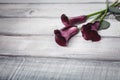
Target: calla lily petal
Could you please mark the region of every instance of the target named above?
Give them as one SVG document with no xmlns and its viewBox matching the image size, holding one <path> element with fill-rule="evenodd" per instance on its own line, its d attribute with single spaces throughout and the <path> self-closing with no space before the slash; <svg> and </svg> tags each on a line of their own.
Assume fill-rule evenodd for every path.
<svg viewBox="0 0 120 80">
<path fill-rule="evenodd" d="M 101 40 L 101 36 L 97 33 L 99 32 L 97 32 L 100 25 L 100 22 L 98 21 L 93 22 L 95 23 L 89 23 L 85 25 L 83 25 L 81 30 L 83 38 L 86 40 L 97 41 Z"/>
<path fill-rule="evenodd" d="M 61 46 L 67 46 L 68 43 L 71 37 L 78 33 L 79 29 L 75 26 L 71 27 L 67 27 L 69 28 L 64 27 L 63 29 L 59 30 L 54 30 L 55 38 L 56 43 Z"/>
<path fill-rule="evenodd" d="M 76 26 L 78 24 L 83 23 L 87 20 L 87 16 L 85 15 L 75 17 L 71 17 L 69 18 L 64 14 L 61 15 L 61 20 L 62 22 L 66 27 L 71 26 Z"/>
</svg>

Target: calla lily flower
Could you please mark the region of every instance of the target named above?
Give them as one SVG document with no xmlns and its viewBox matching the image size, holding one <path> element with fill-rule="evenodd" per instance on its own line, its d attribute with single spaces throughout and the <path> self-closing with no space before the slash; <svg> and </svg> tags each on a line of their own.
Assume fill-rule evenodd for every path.
<svg viewBox="0 0 120 80">
<path fill-rule="evenodd" d="M 86 15 L 74 17 L 69 18 L 64 14 L 61 15 L 61 20 L 63 24 L 67 27 L 68 26 L 76 26 L 78 24 L 83 23 L 87 20 L 87 16 Z"/>
<path fill-rule="evenodd" d="M 101 37 L 98 33 L 98 29 L 100 25 L 100 22 L 98 21 L 93 22 L 95 23 L 89 23 L 85 25 L 83 25 L 81 30 L 83 38 L 86 40 L 98 41 L 101 40 Z"/>
<path fill-rule="evenodd" d="M 75 26 L 70 26 L 68 27 L 64 27 L 63 29 L 59 30 L 54 30 L 55 38 L 56 43 L 61 46 L 67 46 L 68 42 L 69 42 L 70 38 L 79 32 L 79 29 Z"/>
</svg>

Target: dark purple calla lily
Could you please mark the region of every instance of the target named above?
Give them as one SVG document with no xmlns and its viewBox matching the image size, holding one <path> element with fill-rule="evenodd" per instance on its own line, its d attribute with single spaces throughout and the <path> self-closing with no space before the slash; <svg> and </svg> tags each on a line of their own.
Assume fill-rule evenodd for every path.
<svg viewBox="0 0 120 80">
<path fill-rule="evenodd" d="M 70 27 L 64 27 L 63 29 L 59 30 L 54 30 L 55 38 L 56 43 L 61 46 L 67 46 L 67 42 L 68 43 L 70 38 L 76 34 L 77 34 L 79 30 L 76 26 L 74 27 L 68 26 Z"/>
<path fill-rule="evenodd" d="M 69 18 L 64 14 L 61 15 L 61 20 L 63 24 L 67 27 L 68 26 L 74 26 L 78 24 L 83 23 L 87 20 L 87 16 L 86 15 L 74 17 Z"/>
<path fill-rule="evenodd" d="M 100 25 L 100 22 L 98 21 L 93 22 L 95 23 L 89 23 L 85 25 L 83 25 L 81 30 L 83 38 L 86 40 L 98 41 L 102 38 L 101 37 L 98 33 L 99 32 L 97 32 Z"/>
</svg>

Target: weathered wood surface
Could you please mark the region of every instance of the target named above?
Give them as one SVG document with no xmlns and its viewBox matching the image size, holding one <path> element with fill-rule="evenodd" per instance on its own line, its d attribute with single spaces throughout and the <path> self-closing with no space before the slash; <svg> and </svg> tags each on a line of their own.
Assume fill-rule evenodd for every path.
<svg viewBox="0 0 120 80">
<path fill-rule="evenodd" d="M 0 80 L 119 80 L 120 78 L 120 62 L 112 61 L 113 62 L 105 61 L 98 61 L 84 60 L 68 58 L 51 58 L 33 57 L 9 57 L 3 56 L 1 57 L 0 58 Z"/>
<path fill-rule="evenodd" d="M 100 1 L 93 0 L 87 1 L 89 0 L 0 0 L 0 3 L 83 3 L 81 2 L 89 3 L 93 2 L 94 3 L 98 3 L 102 2 L 102 3 L 106 1 L 104 0 L 98 0 Z M 116 0 L 110 0 L 108 1 L 112 1 L 112 2 Z"/>
<path fill-rule="evenodd" d="M 54 57 L 58 57 L 79 58 L 89 59 L 104 60 L 120 60 L 120 56 L 119 51 L 120 53 L 120 46 L 119 48 L 120 42 L 119 44 L 120 39 L 118 38 L 103 38 L 100 42 L 96 43 L 92 43 L 88 41 L 88 42 L 83 39 L 80 37 L 74 37 L 70 42 L 68 47 L 61 47 L 57 45 L 54 41 L 54 37 L 52 36 L 42 35 L 44 36 L 39 36 L 33 37 L 29 36 L 19 37 L 13 36 L 15 37 L 7 36 L 1 36 L 0 41 L 1 45 L 0 46 L 0 54 L 3 55 L 18 55 L 25 56 L 23 55 L 30 56 L 37 56 Z M 108 45 L 109 43 L 109 47 Z"/>
<path fill-rule="evenodd" d="M 51 35 L 49 36 L 53 35 L 53 31 L 56 29 L 59 29 L 64 27 L 65 26 L 61 23 L 60 19 L 56 18 L 58 19 L 54 18 L 56 19 L 52 18 L 26 18 L 28 19 L 24 18 L 4 18 L 0 19 L 0 34 L 3 35 L 11 34 L 16 35 L 14 34 L 18 35 L 21 34 L 25 35 L 29 34 L 27 35 L 31 34 L 36 35 Z M 114 37 L 120 37 L 120 26 L 119 28 L 120 22 L 117 21 L 112 19 L 107 20 L 112 23 L 111 24 L 111 25 L 109 29 L 100 31 L 99 33 L 103 36 Z M 76 36 L 80 36 L 81 38 L 81 33 L 80 33 Z M 78 26 L 80 27 L 83 25 Z"/>
<path fill-rule="evenodd" d="M 18 17 L 18 18 L 22 17 L 23 18 L 27 17 L 36 18 L 51 18 L 49 17 L 53 18 L 60 17 L 61 13 L 62 15 L 63 13 L 68 15 L 71 16 L 85 15 L 86 13 L 86 15 L 90 13 L 104 9 L 106 7 L 104 2 L 104 4 L 99 4 L 93 3 L 95 4 L 1 4 L 0 7 L 0 17 L 9 17 L 7 18 L 12 17 L 12 18 L 14 17 Z M 99 6 L 100 7 L 95 7 L 95 6 Z"/>
<path fill-rule="evenodd" d="M 82 38 L 81 33 L 80 33 L 71 39 L 68 47 L 61 47 L 56 44 L 54 40 L 54 37 L 53 30 L 59 28 L 59 29 L 63 27 L 63 25 L 60 20 L 60 15 L 64 13 L 68 15 L 69 16 L 74 16 L 92 13 L 92 12 L 101 10 L 105 8 L 105 1 L 103 0 L 71 0 L 67 1 L 63 0 L 0 0 L 0 80 L 120 80 L 120 42 L 119 44 L 120 38 L 120 23 L 115 20 L 113 16 L 110 16 L 105 19 L 111 23 L 111 27 L 109 29 L 105 30 L 99 32 L 102 37 L 102 39 L 100 42 L 96 42 L 86 41 Z M 115 0 L 110 0 L 108 1 L 112 2 Z M 90 21 L 91 19 L 87 20 Z"/>
</svg>

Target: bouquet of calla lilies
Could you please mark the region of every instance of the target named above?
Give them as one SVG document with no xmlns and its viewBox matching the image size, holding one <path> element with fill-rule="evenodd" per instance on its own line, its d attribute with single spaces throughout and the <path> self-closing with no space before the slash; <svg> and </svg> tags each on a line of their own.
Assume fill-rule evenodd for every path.
<svg viewBox="0 0 120 80">
<path fill-rule="evenodd" d="M 104 18 L 110 14 L 113 14 L 118 21 L 120 21 L 120 11 L 119 6 L 120 8 L 120 2 L 118 0 L 113 3 L 110 5 L 108 4 L 108 0 L 106 0 L 106 9 L 90 14 L 86 15 L 83 15 L 75 17 L 68 17 L 64 14 L 61 15 L 61 20 L 65 27 L 61 28 L 63 29 L 57 30 L 59 29 L 54 30 L 55 38 L 56 43 L 61 46 L 67 46 L 68 43 L 71 38 L 81 31 L 82 35 L 82 37 L 86 40 L 91 40 L 92 42 L 96 42 L 101 40 L 101 37 L 98 32 L 99 30 L 103 30 L 108 28 L 110 27 L 110 23 L 104 20 Z M 80 24 L 85 22 L 91 17 L 93 16 L 98 16 L 96 17 L 90 22 L 86 24 L 81 27 L 76 27 Z"/>
</svg>

